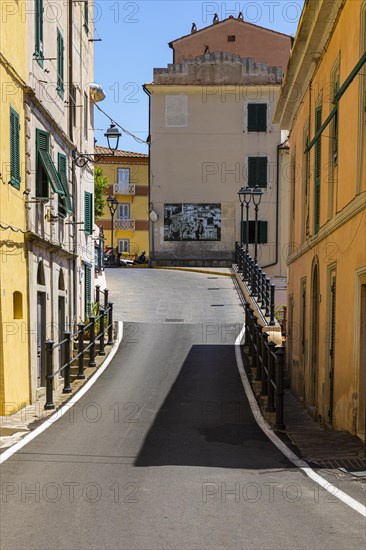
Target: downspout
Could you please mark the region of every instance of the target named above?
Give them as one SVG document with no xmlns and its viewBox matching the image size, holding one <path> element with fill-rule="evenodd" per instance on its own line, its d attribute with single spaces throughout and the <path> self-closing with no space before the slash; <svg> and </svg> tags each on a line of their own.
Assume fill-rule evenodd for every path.
<svg viewBox="0 0 366 550">
<path fill-rule="evenodd" d="M 149 134 L 148 143 L 149 147 L 148 164 L 148 211 L 150 216 L 151 202 L 151 94 L 144 84 L 143 87 L 144 92 L 148 95 L 149 99 L 149 125 L 148 130 Z M 151 268 L 151 257 L 154 252 L 154 222 L 151 221 L 149 216 L 149 258 L 148 262 L 149 264 L 149 268 Z"/>
</svg>

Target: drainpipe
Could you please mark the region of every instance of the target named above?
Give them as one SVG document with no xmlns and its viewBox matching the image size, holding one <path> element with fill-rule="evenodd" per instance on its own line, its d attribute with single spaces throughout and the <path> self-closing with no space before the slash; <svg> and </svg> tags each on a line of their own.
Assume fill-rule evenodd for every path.
<svg viewBox="0 0 366 550">
<path fill-rule="evenodd" d="M 152 206 L 151 201 L 151 94 L 144 84 L 143 87 L 144 92 L 148 95 L 149 99 L 149 140 L 148 138 L 149 144 L 148 167 L 148 210 L 150 215 L 150 210 Z M 150 227 L 149 234 L 149 266 L 151 269 L 151 256 L 154 252 L 154 223 L 149 219 L 149 229 Z"/>
</svg>

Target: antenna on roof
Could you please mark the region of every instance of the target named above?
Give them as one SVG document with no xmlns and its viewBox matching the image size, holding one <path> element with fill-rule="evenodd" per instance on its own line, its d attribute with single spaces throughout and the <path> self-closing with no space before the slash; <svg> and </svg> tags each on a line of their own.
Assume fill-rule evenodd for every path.
<svg viewBox="0 0 366 550">
<path fill-rule="evenodd" d="M 197 32 L 197 27 L 195 23 L 193 21 L 191 29 L 191 33 Z"/>
<path fill-rule="evenodd" d="M 213 23 L 217 23 L 219 22 L 219 18 L 217 13 L 214 14 Z"/>
<path fill-rule="evenodd" d="M 244 21 L 244 17 L 242 12 L 239 12 L 238 19 L 239 20 L 240 20 Z"/>
</svg>

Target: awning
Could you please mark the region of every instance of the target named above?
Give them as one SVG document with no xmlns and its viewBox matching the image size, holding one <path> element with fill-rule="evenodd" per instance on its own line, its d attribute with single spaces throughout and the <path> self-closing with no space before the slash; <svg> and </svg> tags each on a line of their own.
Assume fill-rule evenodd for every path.
<svg viewBox="0 0 366 550">
<path fill-rule="evenodd" d="M 52 187 L 53 191 L 62 196 L 65 196 L 65 192 L 57 171 L 48 152 L 44 150 L 39 149 L 39 154 L 41 161 L 43 167 L 47 175 L 47 177 Z"/>
</svg>

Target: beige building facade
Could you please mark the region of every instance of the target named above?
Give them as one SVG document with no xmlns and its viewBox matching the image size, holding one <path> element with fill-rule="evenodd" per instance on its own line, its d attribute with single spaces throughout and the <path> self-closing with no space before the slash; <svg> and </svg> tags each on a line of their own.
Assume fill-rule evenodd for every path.
<svg viewBox="0 0 366 550">
<path fill-rule="evenodd" d="M 241 213 L 238 192 L 241 187 L 260 185 L 264 194 L 259 209 L 259 262 L 271 277 L 285 277 L 287 273 L 282 251 L 287 241 L 286 228 L 281 222 L 281 213 L 287 198 L 286 182 L 286 155 L 281 145 L 285 139 L 278 125 L 271 123 L 283 76 L 284 52 L 289 56 L 291 44 L 290 37 L 248 24 L 239 19 L 231 18 L 190 35 L 172 43 L 176 62 L 164 69 L 155 69 L 153 82 L 144 86 L 150 98 L 150 211 L 154 212 L 150 226 L 150 254 L 153 264 L 194 265 L 228 265 L 232 263 L 235 244 L 241 237 Z M 249 242 L 254 243 L 254 209 L 251 203 L 249 213 Z M 211 45 L 205 54 L 200 41 L 202 37 Z M 252 36 L 250 48 L 245 37 L 249 28 Z M 274 46 L 272 53 L 268 52 L 272 38 Z M 280 174 L 279 165 L 285 168 Z M 254 246 L 249 244 L 252 255 Z"/>
</svg>

